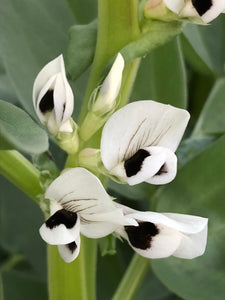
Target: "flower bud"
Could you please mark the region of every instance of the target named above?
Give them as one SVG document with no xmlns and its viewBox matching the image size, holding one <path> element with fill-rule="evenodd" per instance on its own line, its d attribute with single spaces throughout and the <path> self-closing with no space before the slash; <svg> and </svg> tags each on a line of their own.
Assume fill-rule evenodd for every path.
<svg viewBox="0 0 225 300">
<path fill-rule="evenodd" d="M 97 114 L 104 114 L 110 111 L 114 108 L 116 99 L 119 93 L 120 88 L 121 86 L 122 78 L 122 74 L 124 67 L 124 61 L 123 56 L 119 53 L 116 58 L 112 66 L 110 71 L 104 81 L 101 87 L 96 100 L 93 105 L 91 109 L 91 110 Z"/>
<path fill-rule="evenodd" d="M 52 134 L 56 134 L 58 132 L 73 132 L 73 127 L 72 123 L 70 119 L 73 111 L 74 99 L 72 90 L 67 80 L 65 72 L 64 60 L 62 54 L 55 59 L 48 63 L 39 73 L 36 78 L 34 82 L 33 89 L 33 100 L 34 108 L 38 117 L 43 124 L 47 127 Z"/>
</svg>

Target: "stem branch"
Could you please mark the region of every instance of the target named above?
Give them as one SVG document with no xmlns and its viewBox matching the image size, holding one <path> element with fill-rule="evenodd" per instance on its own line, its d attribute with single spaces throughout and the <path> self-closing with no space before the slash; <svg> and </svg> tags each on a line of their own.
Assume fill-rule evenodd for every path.
<svg viewBox="0 0 225 300">
<path fill-rule="evenodd" d="M 138 255 L 139 254 L 134 254 L 134 255 L 131 262 L 128 267 L 112 299 L 113 300 L 128 300 L 132 299 L 139 287 L 147 272 L 149 265 L 149 260 Z"/>
</svg>

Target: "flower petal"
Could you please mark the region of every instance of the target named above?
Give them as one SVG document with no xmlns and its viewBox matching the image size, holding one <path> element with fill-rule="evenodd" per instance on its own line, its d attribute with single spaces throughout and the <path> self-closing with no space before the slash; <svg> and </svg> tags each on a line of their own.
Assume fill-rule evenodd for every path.
<svg viewBox="0 0 225 300">
<path fill-rule="evenodd" d="M 208 23 L 215 19 L 218 15 L 224 12 L 225 8 L 225 1 L 217 0 L 213 0 L 209 1 L 204 1 L 207 2 L 202 4 L 201 1 L 197 1 L 199 2 L 199 10 L 194 4 L 194 0 L 193 2 L 192 0 L 193 4 L 200 15 L 202 19 L 205 23 Z M 211 1 L 211 5 L 210 7 L 210 3 Z M 208 7 L 207 5 L 208 2 Z"/>
<path fill-rule="evenodd" d="M 187 259 L 191 259 L 200 256 L 204 254 L 206 248 L 207 238 L 207 223 L 204 228 L 200 232 L 193 234 L 184 234 L 183 233 L 181 242 L 178 248 L 173 254 L 173 256 L 174 256 Z"/>
<path fill-rule="evenodd" d="M 53 181 L 49 187 L 46 192 L 45 197 L 51 200 L 55 200 L 65 209 L 79 214 L 81 221 L 88 222 L 98 222 L 107 221 L 108 223 L 119 224 L 125 224 L 126 220 L 123 215 L 115 206 L 113 202 L 109 196 L 106 192 L 99 179 L 94 175 L 85 169 L 83 168 L 74 168 L 66 171 Z M 109 214 L 104 217 L 103 219 L 104 214 Z"/>
<path fill-rule="evenodd" d="M 43 124 L 46 120 L 45 114 L 52 111 L 55 113 L 50 116 L 55 118 L 55 122 L 51 121 L 51 125 L 57 124 L 58 128 L 71 118 L 73 110 L 73 105 L 74 101 L 72 89 L 68 83 L 65 72 L 65 68 L 62 54 L 55 59 L 49 63 L 40 71 L 35 80 L 33 88 L 33 99 L 34 107 L 38 116 Z M 72 133 L 72 127 L 71 125 L 68 131 Z M 53 130 L 51 126 L 52 131 L 55 133 L 56 129 Z M 46 117 L 49 118 L 49 115 Z"/>
<path fill-rule="evenodd" d="M 154 174 L 154 176 L 146 180 L 147 183 L 158 185 L 165 184 L 170 182 L 175 178 L 177 171 L 177 158 L 175 154 L 171 151 L 168 149 L 164 148 L 165 158 L 166 156 L 165 161 L 164 163 L 157 173 Z"/>
<path fill-rule="evenodd" d="M 178 214 L 164 214 L 152 212 L 141 212 L 135 211 L 120 205 L 117 206 L 122 208 L 125 214 L 131 218 L 133 218 L 139 223 L 139 227 L 130 226 L 120 227 L 117 231 L 122 237 L 126 238 L 134 250 L 143 256 L 151 258 L 159 258 L 166 257 L 171 255 L 183 258 L 193 258 L 203 254 L 205 250 L 207 237 L 207 219 L 195 216 Z"/>
<path fill-rule="evenodd" d="M 42 89 L 52 76 L 55 76 L 57 73 L 64 72 L 64 70 L 62 70 L 62 66 L 63 56 L 61 55 L 56 58 L 43 67 L 42 69 L 38 74 L 34 82 L 33 89 L 33 99 L 34 107 L 36 107 L 38 97 Z"/>
<path fill-rule="evenodd" d="M 124 67 L 124 61 L 123 57 L 119 52 L 113 64 L 109 73 L 105 79 L 102 85 L 95 103 L 94 104 L 92 109 L 96 112 L 99 111 L 106 112 L 110 110 L 114 107 L 115 101 L 118 95 L 121 86 L 122 78 L 122 74 Z"/>
<path fill-rule="evenodd" d="M 137 151 L 146 147 L 155 146 L 159 146 L 167 148 L 174 152 L 177 148 L 189 120 L 189 114 L 187 111 L 167 105 L 148 100 L 146 101 L 140 101 L 131 103 L 114 113 L 105 124 L 102 134 L 101 145 L 101 154 L 103 163 L 106 168 L 110 170 L 117 166 L 119 163 L 128 159 L 134 155 Z"/>
<path fill-rule="evenodd" d="M 39 231 L 41 236 L 43 240 L 52 245 L 56 245 L 67 244 L 73 242 L 79 234 L 80 230 L 80 222 L 79 218 L 76 213 L 68 211 L 64 209 L 62 209 L 55 212 L 41 227 Z"/>
<path fill-rule="evenodd" d="M 81 219 L 81 233 L 87 237 L 92 238 L 100 238 L 112 233 L 113 232 L 120 226 L 123 225 L 131 225 L 136 226 L 138 225 L 136 221 L 132 218 L 127 217 L 127 218 L 124 217 L 123 212 L 121 208 L 118 208 L 108 213 L 94 214 L 90 216 L 86 216 L 89 222 L 85 221 L 83 223 Z M 86 217 L 83 213 L 82 217 L 86 220 Z"/>
<path fill-rule="evenodd" d="M 68 244 L 64 245 L 58 245 L 58 250 L 60 254 L 60 255 L 65 262 L 69 263 L 76 259 L 79 253 L 80 249 L 80 235 L 78 235 L 77 239 L 74 241 Z"/>
<path fill-rule="evenodd" d="M 126 172 L 127 177 L 127 181 L 129 185 L 134 185 L 143 182 L 157 174 L 166 161 L 165 149 L 161 147 L 149 147 L 144 149 L 140 149 L 136 154 L 129 159 L 125 161 L 124 165 Z"/>
<path fill-rule="evenodd" d="M 185 0 L 163 0 L 168 9 L 169 9 L 175 13 L 178 14 L 185 4 Z"/>
</svg>

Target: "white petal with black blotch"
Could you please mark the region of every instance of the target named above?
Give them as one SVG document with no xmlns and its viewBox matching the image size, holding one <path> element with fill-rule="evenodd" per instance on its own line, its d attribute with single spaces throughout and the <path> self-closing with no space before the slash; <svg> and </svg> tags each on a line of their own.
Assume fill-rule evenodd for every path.
<svg viewBox="0 0 225 300">
<path fill-rule="evenodd" d="M 121 86 L 123 69 L 124 69 L 124 61 L 123 57 L 119 52 L 110 70 L 101 87 L 98 95 L 96 101 L 93 106 L 93 111 L 103 111 L 107 112 L 113 108 Z"/>
<path fill-rule="evenodd" d="M 45 197 L 51 200 L 57 201 L 65 210 L 76 212 L 79 216 L 81 223 L 81 232 L 90 237 L 101 237 L 114 231 L 115 228 L 122 224 L 130 224 L 124 216 L 121 209 L 115 207 L 114 203 L 106 192 L 99 179 L 94 175 L 85 169 L 83 168 L 74 168 L 68 170 L 55 179 L 46 191 Z M 92 226 L 95 226 L 96 229 L 93 233 Z"/>
<path fill-rule="evenodd" d="M 58 245 L 58 250 L 61 256 L 65 262 L 69 263 L 76 259 L 79 253 L 80 249 L 80 236 L 78 236 L 74 241 L 68 244 L 62 245 Z"/>
<path fill-rule="evenodd" d="M 73 111 L 74 101 L 73 93 L 71 88 L 67 80 L 65 72 L 65 68 L 62 54 L 60 56 L 50 62 L 40 71 L 35 80 L 33 88 L 33 102 L 35 110 L 41 122 L 47 126 L 50 131 L 57 131 L 72 132 L 72 126 L 69 121 Z"/>
<path fill-rule="evenodd" d="M 201 255 L 204 253 L 206 247 L 207 237 L 207 219 L 196 216 L 179 214 L 147 212 L 140 212 L 132 210 L 126 207 L 123 207 L 124 213 L 131 218 L 134 218 L 139 224 L 139 226 L 130 226 L 120 227 L 117 231 L 123 238 L 127 239 L 132 248 L 141 255 L 150 258 L 163 258 L 171 255 L 182 258 L 191 259 Z"/>
<path fill-rule="evenodd" d="M 222 13 L 224 12 L 225 8 L 225 1 L 223 0 L 205 0 L 206 3 L 204 7 L 204 2 L 203 5 L 202 13 L 204 13 L 201 16 L 202 20 L 206 23 L 208 23 L 215 19 L 217 17 Z M 198 12 L 199 14 L 201 13 L 199 12 Z M 210 5 L 211 2 L 211 7 Z"/>
<path fill-rule="evenodd" d="M 182 137 L 190 116 L 186 110 L 148 100 L 130 103 L 113 114 L 106 123 L 103 129 L 101 143 L 101 155 L 104 166 L 113 174 L 117 176 L 121 176 L 128 177 L 124 179 L 130 184 L 136 184 L 136 182 L 146 181 L 156 174 L 159 171 L 163 164 L 167 162 L 168 169 L 173 170 L 164 181 L 160 180 L 163 184 L 173 179 L 176 174 L 176 170 L 172 167 L 177 164 L 174 155 L 170 152 L 175 152 Z M 136 160 L 138 161 L 136 174 L 137 180 L 134 177 L 127 179 L 129 176 L 125 172 L 132 174 L 132 172 L 122 171 L 123 163 L 127 164 L 128 159 L 131 162 Z M 155 159 L 157 154 L 159 159 L 158 165 Z M 152 180 L 157 184 L 162 184 L 156 182 L 159 177 Z M 145 155 L 144 152 L 149 152 L 149 155 Z M 140 176 L 137 174 L 140 170 Z M 152 171 L 156 169 L 156 173 Z"/>
<path fill-rule="evenodd" d="M 182 0 L 163 0 L 166 6 L 172 11 L 184 17 L 199 17 L 204 21 L 202 22 L 208 23 L 215 19 L 219 14 L 224 12 L 225 6 L 225 1 L 223 0 L 190 0 L 186 1 Z"/>
<path fill-rule="evenodd" d="M 60 209 L 50 216 L 47 221 L 43 224 L 39 230 L 41 236 L 43 240 L 49 244 L 54 245 L 60 245 L 67 244 L 72 242 L 79 236 L 80 232 L 80 221 L 79 216 L 75 213 L 64 209 Z"/>
</svg>

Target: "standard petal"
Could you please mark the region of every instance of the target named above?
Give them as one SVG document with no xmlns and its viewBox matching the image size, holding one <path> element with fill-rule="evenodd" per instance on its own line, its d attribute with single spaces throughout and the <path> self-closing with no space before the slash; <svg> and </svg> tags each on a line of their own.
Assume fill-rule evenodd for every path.
<svg viewBox="0 0 225 300">
<path fill-rule="evenodd" d="M 76 259 L 79 253 L 80 249 L 80 235 L 79 235 L 76 240 L 68 244 L 64 245 L 58 245 L 58 250 L 60 254 L 60 255 L 65 262 L 69 263 Z"/>
<path fill-rule="evenodd" d="M 93 111 L 97 112 L 98 111 L 104 111 L 106 112 L 110 110 L 114 107 L 114 103 L 118 95 L 121 86 L 122 78 L 122 74 L 124 67 L 124 60 L 121 54 L 119 53 L 116 58 L 113 64 L 109 73 L 105 79 L 101 87 L 98 95 L 96 101 L 93 106 Z"/>
<path fill-rule="evenodd" d="M 117 165 L 133 156 L 137 151 L 146 147 L 155 146 L 159 146 L 167 148 L 174 152 L 177 148 L 189 120 L 189 113 L 185 110 L 152 101 L 140 101 L 131 103 L 114 113 L 105 124 L 102 134 L 101 145 L 101 155 L 104 166 L 109 170 L 113 169 Z"/>
<path fill-rule="evenodd" d="M 169 9 L 175 13 L 178 14 L 181 10 L 185 4 L 185 0 L 163 0 L 163 1 L 167 7 Z"/>
<path fill-rule="evenodd" d="M 150 258 L 160 258 L 167 257 L 171 255 L 183 258 L 193 258 L 202 255 L 205 250 L 207 238 L 207 219 L 195 216 L 178 214 L 163 214 L 151 212 L 138 212 L 119 205 L 128 216 L 135 219 L 139 223 L 139 227 L 130 226 L 120 227 L 117 231 L 122 237 L 126 238 L 134 250 L 141 255 Z"/>
<path fill-rule="evenodd" d="M 79 234 L 80 230 L 80 222 L 79 218 L 76 213 L 68 211 L 64 209 L 61 209 L 56 212 L 43 224 L 39 230 L 41 236 L 43 240 L 52 245 L 58 245 L 67 244 L 72 242 L 76 239 Z"/>
<path fill-rule="evenodd" d="M 113 202 L 109 196 L 106 192 L 99 179 L 94 175 L 85 169 L 83 168 L 73 168 L 68 170 L 55 179 L 48 188 L 46 192 L 45 197 L 48 199 L 57 201 L 60 204 L 67 210 L 75 212 L 82 216 L 83 213 L 87 219 L 89 214 L 91 219 L 95 215 L 103 213 L 109 213 L 115 210 L 115 206 Z"/>
</svg>

